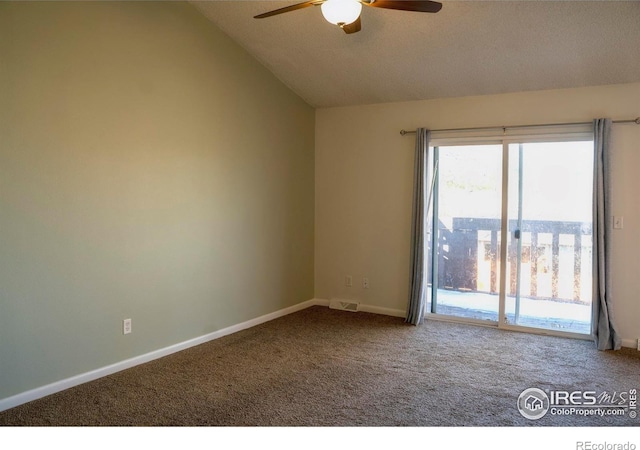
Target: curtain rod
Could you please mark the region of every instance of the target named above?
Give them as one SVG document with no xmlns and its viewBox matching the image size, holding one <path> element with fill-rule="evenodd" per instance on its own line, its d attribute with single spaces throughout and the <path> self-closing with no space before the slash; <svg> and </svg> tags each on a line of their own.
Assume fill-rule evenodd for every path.
<svg viewBox="0 0 640 450">
<path fill-rule="evenodd" d="M 487 130 L 496 129 L 500 129 L 504 130 L 514 128 L 529 128 L 533 127 L 556 126 L 583 125 L 591 124 L 593 122 L 575 122 L 573 123 L 553 123 L 529 125 L 498 126 L 494 127 L 457 128 L 445 129 L 429 130 L 435 132 L 469 131 Z M 615 120 L 611 123 L 631 123 L 640 124 L 640 116 L 634 119 L 624 120 Z M 403 129 L 399 132 L 403 136 L 407 134 L 415 134 L 417 131 L 407 131 Z"/>
</svg>

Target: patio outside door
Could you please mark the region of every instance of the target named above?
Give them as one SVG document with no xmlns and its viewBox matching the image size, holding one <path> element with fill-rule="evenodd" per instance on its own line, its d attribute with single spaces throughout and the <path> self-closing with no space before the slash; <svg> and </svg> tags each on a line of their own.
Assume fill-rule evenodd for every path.
<svg viewBox="0 0 640 450">
<path fill-rule="evenodd" d="M 498 326 L 551 330 L 560 333 L 590 335 L 592 284 L 592 229 L 593 145 L 591 141 L 519 142 L 505 141 L 496 144 L 439 146 L 434 148 L 434 158 L 437 162 L 433 210 L 433 226 L 429 237 L 428 291 L 427 306 L 429 313 L 469 321 L 480 321 Z"/>
<path fill-rule="evenodd" d="M 506 322 L 510 324 L 590 335 L 592 290 L 592 228 L 593 144 L 589 142 L 547 142 L 543 143 L 513 143 L 509 145 L 509 228 L 506 309 Z"/>
<path fill-rule="evenodd" d="M 437 314 L 498 323 L 500 258 L 499 243 L 501 232 L 502 172 L 503 148 L 501 144 L 435 147 L 433 156 L 438 162 L 434 193 L 433 237 L 431 241 L 430 264 L 431 297 L 428 302 L 429 311 Z"/>
</svg>

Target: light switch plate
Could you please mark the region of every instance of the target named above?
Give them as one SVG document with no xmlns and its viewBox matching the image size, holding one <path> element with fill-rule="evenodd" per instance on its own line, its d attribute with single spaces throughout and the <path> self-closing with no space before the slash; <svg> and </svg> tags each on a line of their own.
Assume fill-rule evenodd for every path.
<svg viewBox="0 0 640 450">
<path fill-rule="evenodd" d="M 623 216 L 614 216 L 613 219 L 613 228 L 616 229 L 623 229 L 624 224 L 623 220 Z"/>
</svg>

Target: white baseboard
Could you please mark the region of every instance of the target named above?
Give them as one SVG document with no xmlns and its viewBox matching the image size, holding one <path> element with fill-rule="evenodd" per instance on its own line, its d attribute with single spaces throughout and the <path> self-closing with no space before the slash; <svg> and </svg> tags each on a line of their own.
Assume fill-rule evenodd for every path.
<svg viewBox="0 0 640 450">
<path fill-rule="evenodd" d="M 195 338 L 160 349 L 81 374 L 2 399 L 0 399 L 0 412 L 20 405 L 70 388 L 151 361 L 222 337 L 275 319 L 316 305 L 328 306 L 328 302 L 321 299 L 312 299 L 268 314 Z"/>
<path fill-rule="evenodd" d="M 406 317 L 406 311 L 402 310 L 382 307 L 370 305 L 362 304 L 359 307 L 359 311 L 377 314 L 403 318 Z"/>
<path fill-rule="evenodd" d="M 365 312 L 396 317 L 406 317 L 406 311 L 404 310 L 388 308 L 365 304 L 360 303 L 358 302 L 358 312 Z M 316 305 L 330 306 L 330 300 L 326 299 L 315 298 Z M 338 300 L 351 301 L 355 302 L 358 300 L 352 299 L 347 298 L 345 299 L 340 299 Z"/>
<path fill-rule="evenodd" d="M 623 347 L 627 347 L 635 349 L 638 349 L 638 341 L 635 339 L 623 339 L 625 338 L 621 339 L 621 344 Z"/>
<path fill-rule="evenodd" d="M 314 306 L 324 306 L 328 307 L 330 303 L 330 300 L 326 299 L 322 299 L 316 298 L 312 300 L 314 302 Z"/>
</svg>

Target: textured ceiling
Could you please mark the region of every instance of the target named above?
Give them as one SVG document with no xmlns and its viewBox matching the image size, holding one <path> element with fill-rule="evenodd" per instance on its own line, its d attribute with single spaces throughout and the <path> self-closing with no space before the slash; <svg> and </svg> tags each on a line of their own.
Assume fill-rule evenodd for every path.
<svg viewBox="0 0 640 450">
<path fill-rule="evenodd" d="M 640 1 L 443 1 L 443 9 L 436 14 L 399 11 L 364 7 L 362 15 L 362 31 L 349 35 L 324 20 L 319 7 L 311 7 L 264 19 L 253 19 L 254 15 L 300 2 L 300 1 L 217 1 L 191 2 L 207 17 L 266 66 L 282 81 L 311 105 L 317 107 L 353 105 L 596 85 L 635 82 L 640 81 Z"/>
</svg>

